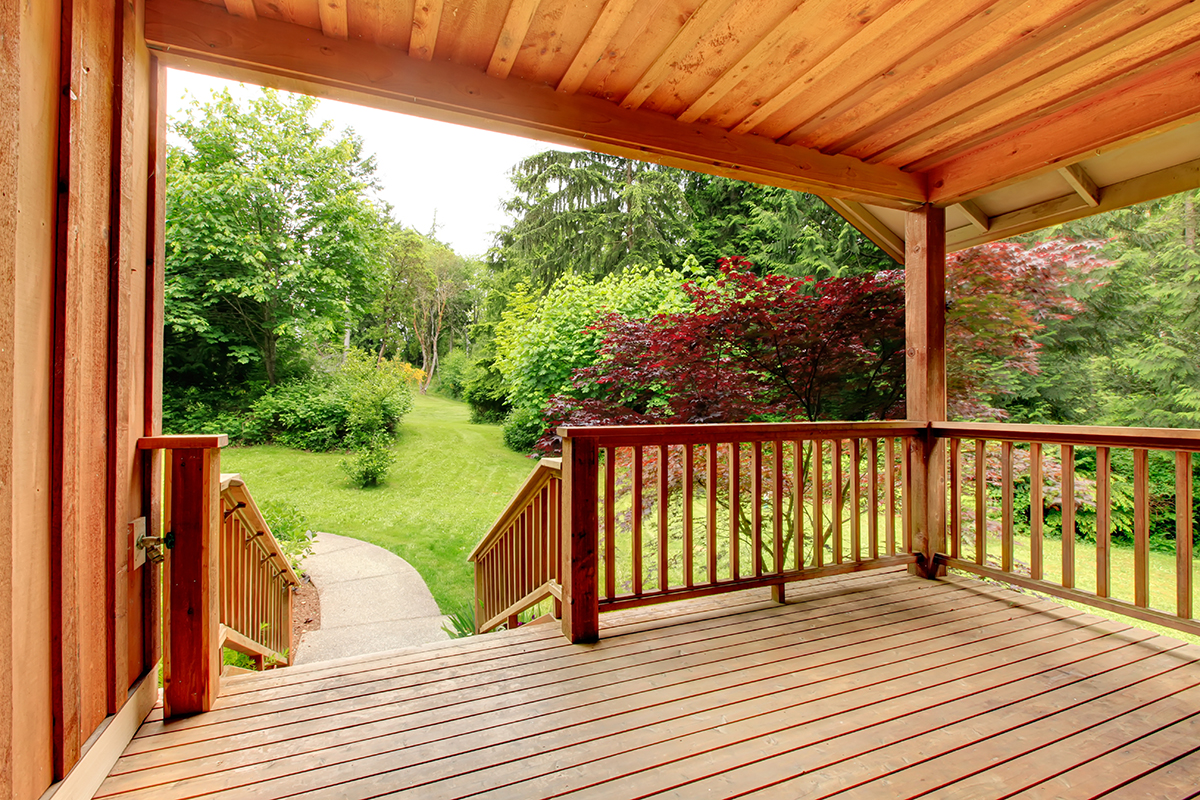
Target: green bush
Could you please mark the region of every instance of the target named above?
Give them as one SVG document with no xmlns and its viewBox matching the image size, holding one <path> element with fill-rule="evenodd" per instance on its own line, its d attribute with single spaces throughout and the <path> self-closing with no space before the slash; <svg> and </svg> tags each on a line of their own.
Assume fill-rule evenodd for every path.
<svg viewBox="0 0 1200 800">
<path fill-rule="evenodd" d="M 365 488 L 381 484 L 395 461 L 395 455 L 391 448 L 391 441 L 387 438 L 382 436 L 369 442 L 351 456 L 339 462 L 339 466 L 353 484 L 361 488 Z"/>
<path fill-rule="evenodd" d="M 497 368 L 494 354 L 479 359 L 472 363 L 468 369 L 462 398 L 469 404 L 472 424 L 493 424 L 502 422 L 511 409 L 507 399 L 507 390 L 503 377 Z"/>
<path fill-rule="evenodd" d="M 439 360 L 437 371 L 438 381 L 438 391 L 456 400 L 462 399 L 471 362 L 467 353 L 461 349 L 454 349 Z"/>
<path fill-rule="evenodd" d="M 305 558 L 312 554 L 312 536 L 307 518 L 299 508 L 289 503 L 275 500 L 269 500 L 258 503 L 259 509 L 285 557 L 294 570 L 300 571 Z"/>
<path fill-rule="evenodd" d="M 247 440 L 253 442 L 271 442 L 293 448 L 318 451 L 360 448 L 381 436 L 391 437 L 402 417 L 411 410 L 416 383 L 422 373 L 405 363 L 385 360 L 376 365 L 372 356 L 353 350 L 335 372 L 315 375 L 303 381 L 273 388 L 254 404 L 250 420 L 244 428 Z"/>
<path fill-rule="evenodd" d="M 513 451 L 525 454 L 531 453 L 536 443 L 545 430 L 546 425 L 538 409 L 524 407 L 514 409 L 505 419 L 503 429 L 503 439 L 506 446 Z"/>
</svg>

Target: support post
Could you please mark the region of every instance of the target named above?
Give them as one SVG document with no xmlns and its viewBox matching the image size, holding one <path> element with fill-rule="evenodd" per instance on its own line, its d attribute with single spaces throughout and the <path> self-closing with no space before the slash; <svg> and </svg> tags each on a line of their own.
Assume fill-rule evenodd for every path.
<svg viewBox="0 0 1200 800">
<path fill-rule="evenodd" d="M 926 205 L 906 214 L 905 281 L 906 309 L 906 384 L 907 416 L 909 420 L 928 423 L 946 420 L 947 411 L 945 337 L 945 209 Z M 910 462 L 908 495 L 911 506 L 912 550 L 919 559 L 910 569 L 923 577 L 936 577 L 940 572 L 934 565 L 934 556 L 944 549 L 946 465 L 944 445 L 927 434 L 912 440 L 909 455 Z"/>
<path fill-rule="evenodd" d="M 571 643 L 590 643 L 598 640 L 598 464 L 598 449 L 596 440 L 563 435 L 562 472 L 563 487 L 562 494 L 562 586 L 563 598 L 562 631 Z"/>
</svg>

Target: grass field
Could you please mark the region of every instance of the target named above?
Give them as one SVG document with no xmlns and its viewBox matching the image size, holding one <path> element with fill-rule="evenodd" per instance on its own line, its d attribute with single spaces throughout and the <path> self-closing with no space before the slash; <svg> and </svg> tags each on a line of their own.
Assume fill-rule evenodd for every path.
<svg viewBox="0 0 1200 800">
<path fill-rule="evenodd" d="M 465 557 L 489 528 L 536 462 L 507 450 L 502 443 L 499 426 L 469 424 L 467 405 L 437 396 L 417 396 L 414 410 L 404 419 L 395 445 L 397 460 L 383 486 L 365 490 L 352 487 L 337 465 L 345 454 L 305 452 L 276 447 L 227 448 L 222 454 L 222 472 L 241 472 L 256 499 L 291 502 L 307 515 L 310 528 L 358 538 L 388 549 L 411 563 L 426 581 L 444 614 L 472 603 L 473 572 Z"/>
</svg>

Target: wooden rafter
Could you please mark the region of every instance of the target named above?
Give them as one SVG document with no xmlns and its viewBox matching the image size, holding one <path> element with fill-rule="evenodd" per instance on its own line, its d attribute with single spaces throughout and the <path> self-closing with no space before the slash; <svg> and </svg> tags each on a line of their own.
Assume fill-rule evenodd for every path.
<svg viewBox="0 0 1200 800">
<path fill-rule="evenodd" d="M 337 39 L 347 39 L 348 31 L 346 0 L 319 0 L 319 11 L 322 30 L 325 36 Z"/>
<path fill-rule="evenodd" d="M 667 47 L 639 79 L 634 88 L 621 102 L 622 108 L 635 109 L 641 106 L 666 79 L 678 63 L 716 23 L 727 11 L 735 0 L 706 0 L 688 19 Z"/>
<path fill-rule="evenodd" d="M 576 54 L 569 67 L 557 86 L 559 92 L 573 94 L 578 90 L 595 64 L 602 56 L 607 46 L 637 0 L 607 0 L 596 22 L 591 28 L 580 49 Z"/>
<path fill-rule="evenodd" d="M 312 31 L 271 20 L 233 20 L 223 10 L 189 0 L 148 0 L 145 33 L 150 46 L 161 51 L 163 61 L 214 74 L 268 82 L 277 86 L 458 123 L 768 184 L 904 208 L 920 203 L 927 193 L 921 176 L 795 147 L 786 148 L 758 137 L 734 137 L 712 127 L 681 125 L 668 115 L 641 110 L 627 111 L 601 99 L 582 95 L 564 96 L 547 87 L 512 79 L 498 80 L 470 67 L 446 62 L 424 63 L 415 59 L 398 60 L 384 49 L 353 40 L 341 41 L 312 36 Z"/>
<path fill-rule="evenodd" d="M 1019 179 L 1057 169 L 1079 160 L 1100 149 L 1166 131 L 1200 117 L 1200 47 L 1191 47 L 1187 57 L 1164 65 L 1160 70 L 1127 82 L 1104 95 L 1102 101 L 1094 95 L 1085 97 L 1046 117 L 1035 120 L 1006 135 L 987 140 L 976 148 L 929 171 L 932 202 L 953 203 Z"/>
<path fill-rule="evenodd" d="M 420 60 L 431 61 L 434 53 L 443 10 L 443 0 L 417 0 L 414 10 L 409 47 L 409 55 Z"/>
<path fill-rule="evenodd" d="M 487 74 L 497 78 L 506 78 L 511 70 L 524 40 L 527 35 L 540 0 L 513 0 L 510 6 L 497 42 L 487 69 Z"/>
<path fill-rule="evenodd" d="M 821 198 L 829 205 L 897 262 L 903 263 L 905 256 L 905 245 L 903 240 L 898 236 L 867 208 L 857 202 L 833 198 Z"/>
<path fill-rule="evenodd" d="M 956 205 L 969 220 L 970 224 L 976 228 L 980 233 L 985 233 L 991 228 L 991 222 L 987 214 L 983 212 L 976 203 L 970 200 L 965 200 Z"/>
<path fill-rule="evenodd" d="M 1101 197 L 1101 190 L 1087 172 L 1077 163 L 1060 169 L 1059 172 L 1064 179 L 1086 204 L 1094 208 L 1099 205 Z"/>
<path fill-rule="evenodd" d="M 971 107 L 908 141 L 903 147 L 890 149 L 886 160 L 890 163 L 903 163 L 921 172 L 1025 123 L 1024 118 L 1014 118 L 1014 109 L 1035 107 L 1042 118 L 1061 108 L 1073 106 L 1086 97 L 1105 99 L 1103 95 L 1119 93 L 1121 86 L 1135 85 L 1140 78 L 1178 59 L 1181 53 L 1193 50 L 1200 39 L 1200 14 L 1192 7 L 1159 17 L 1102 46 L 1086 52 L 1042 74 L 1008 86 L 1005 91 Z M 1081 85 L 1081 76 L 1089 76 L 1089 81 Z"/>
<path fill-rule="evenodd" d="M 232 15 L 242 17 L 249 19 L 256 19 L 257 15 L 253 0 L 225 0 L 225 6 L 227 11 Z"/>
</svg>

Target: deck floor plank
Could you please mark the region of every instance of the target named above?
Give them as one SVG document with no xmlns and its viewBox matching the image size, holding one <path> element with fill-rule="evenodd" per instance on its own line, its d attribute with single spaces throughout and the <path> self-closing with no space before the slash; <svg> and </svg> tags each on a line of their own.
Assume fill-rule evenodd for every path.
<svg viewBox="0 0 1200 800">
<path fill-rule="evenodd" d="M 926 581 L 895 570 L 789 585 L 787 605 L 772 604 L 766 589 L 604 614 L 599 644 L 569 646 L 552 624 L 429 647 L 284 670 L 228 681 L 215 711 L 180 722 L 149 718 L 96 796 L 108 798 L 306 798 L 603 797 L 908 797 L 923 793 L 947 797 L 1091 797 L 1116 789 L 1114 796 L 1183 797 L 1200 786 L 1200 754 L 1192 750 L 1200 725 L 1200 649 L 1033 597 L 965 579 Z"/>
</svg>

